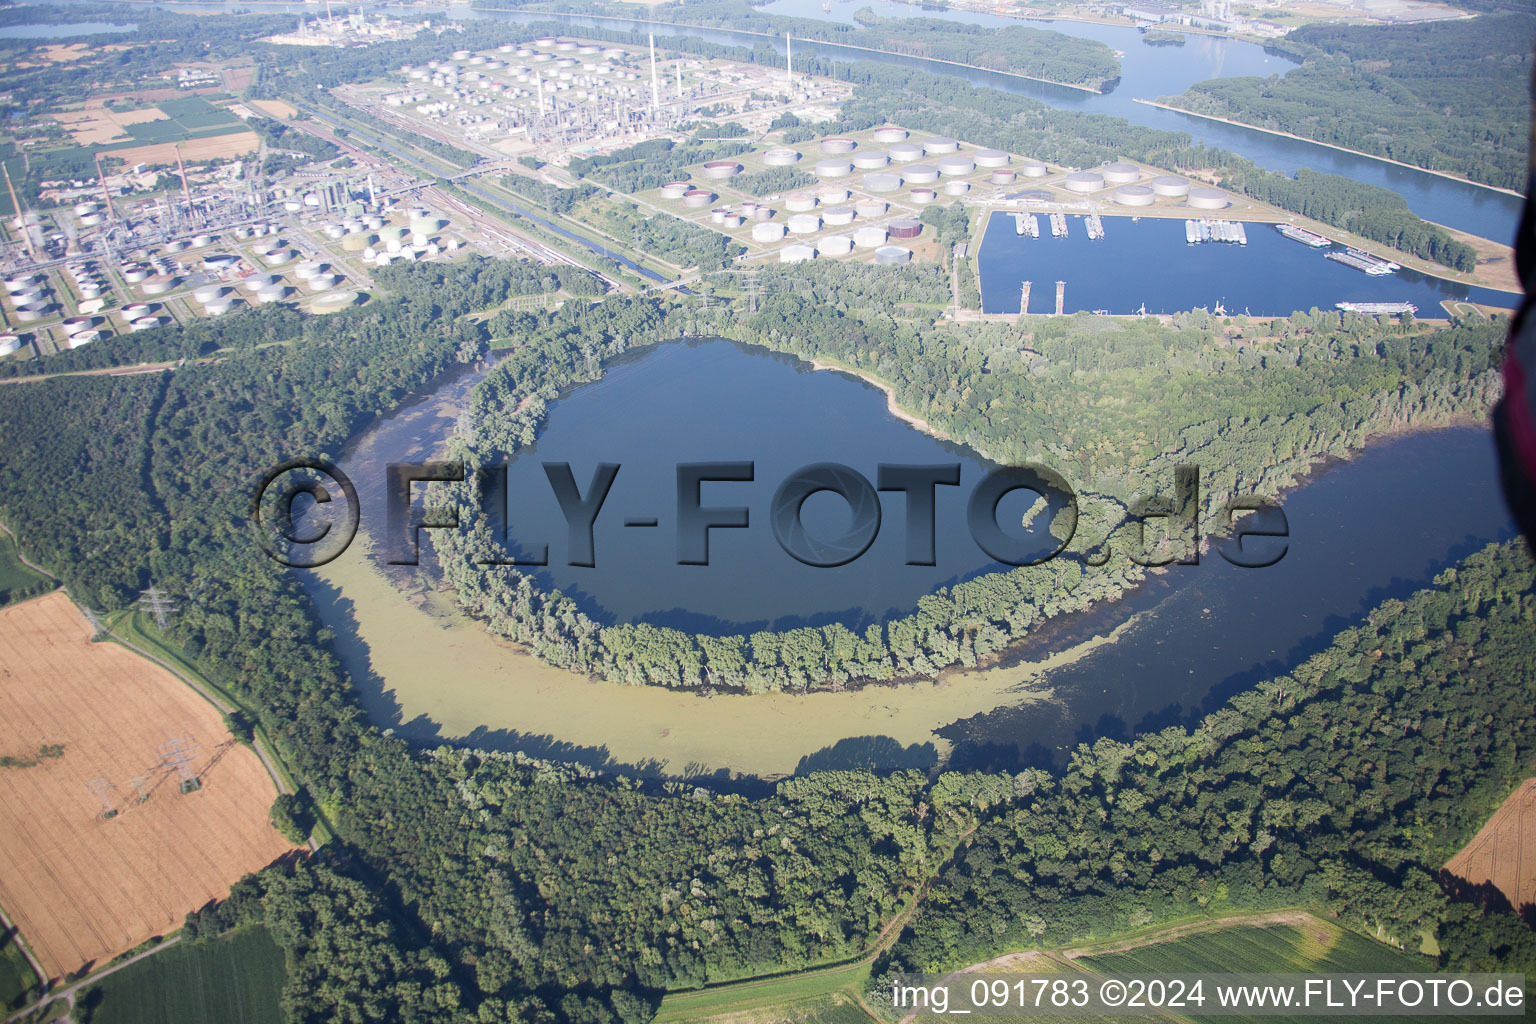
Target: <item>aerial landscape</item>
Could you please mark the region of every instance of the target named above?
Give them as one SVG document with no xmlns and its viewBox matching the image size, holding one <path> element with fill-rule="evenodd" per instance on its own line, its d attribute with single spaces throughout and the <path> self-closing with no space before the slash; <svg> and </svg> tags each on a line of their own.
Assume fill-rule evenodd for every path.
<svg viewBox="0 0 1536 1024">
<path fill-rule="evenodd" d="M 952 1014 L 1090 1019 L 1524 1017 L 1536 937 L 1536 329 L 1519 317 L 1536 252 L 1527 221 L 1536 10 L 1513 0 L 40 0 L 0 10 L 0 1024 L 342 1021 L 557 1024 L 930 1024 Z"/>
</svg>

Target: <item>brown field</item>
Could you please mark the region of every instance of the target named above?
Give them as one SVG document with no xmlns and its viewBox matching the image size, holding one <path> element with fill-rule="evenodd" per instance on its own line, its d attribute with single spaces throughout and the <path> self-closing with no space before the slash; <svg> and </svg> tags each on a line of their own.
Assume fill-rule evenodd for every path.
<svg viewBox="0 0 1536 1024">
<path fill-rule="evenodd" d="M 168 672 L 114 643 L 90 643 L 90 627 L 62 591 L 0 610 L 0 755 L 37 760 L 32 766 L 0 768 L 0 901 L 46 970 L 56 977 L 93 963 L 98 965 L 150 938 L 179 929 L 186 913 L 226 894 L 231 883 L 289 853 L 294 848 L 269 825 L 268 812 L 277 789 L 254 753 L 231 738 L 217 709 Z M 197 745 L 191 764 L 203 787 L 183 796 L 176 773 L 156 748 L 184 736 Z M 120 813 L 108 820 L 91 786 L 96 779 L 109 780 L 106 797 Z M 62 744 L 62 756 L 36 758 L 40 746 Z M 134 778 L 143 777 L 148 800 L 139 802 Z"/>
<path fill-rule="evenodd" d="M 277 119 L 292 119 L 298 116 L 298 110 L 283 100 L 251 100 L 250 105 Z"/>
<path fill-rule="evenodd" d="M 233 133 L 184 141 L 180 145 L 182 159 L 187 163 L 191 163 L 243 155 L 258 150 L 260 140 L 252 130 Z M 176 143 L 159 143 L 143 146 L 113 150 L 111 155 L 131 165 L 136 163 L 174 165 L 177 159 Z"/>
<path fill-rule="evenodd" d="M 1472 840 L 1445 865 L 1445 870 L 1474 883 L 1490 882 L 1504 894 L 1516 909 L 1527 903 L 1536 903 L 1536 779 L 1530 779 L 1521 784 L 1505 801 Z"/>
<path fill-rule="evenodd" d="M 88 146 L 130 139 L 123 127 L 130 124 L 166 119 L 166 115 L 156 107 L 148 107 L 119 112 L 98 105 L 87 104 L 83 110 L 64 112 L 54 115 L 55 120 L 64 126 L 76 143 L 82 146 Z"/>
</svg>

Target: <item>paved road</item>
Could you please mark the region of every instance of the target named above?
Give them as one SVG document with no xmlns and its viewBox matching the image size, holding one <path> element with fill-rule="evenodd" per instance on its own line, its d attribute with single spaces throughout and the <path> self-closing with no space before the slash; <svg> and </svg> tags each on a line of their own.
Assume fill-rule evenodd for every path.
<svg viewBox="0 0 1536 1024">
<path fill-rule="evenodd" d="M 75 997 L 81 989 L 95 984 L 110 975 L 180 942 L 182 938 L 176 934 L 155 946 L 119 963 L 94 973 L 60 990 L 46 994 L 42 999 L 5 1019 L 4 1024 L 9 1024 L 22 1018 L 43 1006 L 61 999 L 65 1001 L 68 1010 L 73 1010 Z M 55 1017 L 54 1021 L 64 1018 Z"/>
</svg>

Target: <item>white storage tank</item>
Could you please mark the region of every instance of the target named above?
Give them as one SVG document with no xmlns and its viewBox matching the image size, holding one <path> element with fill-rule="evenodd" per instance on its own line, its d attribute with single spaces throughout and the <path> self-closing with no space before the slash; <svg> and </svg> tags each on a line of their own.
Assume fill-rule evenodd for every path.
<svg viewBox="0 0 1536 1024">
<path fill-rule="evenodd" d="M 253 274 L 239 281 L 239 287 L 249 292 L 254 292 L 265 286 L 278 283 L 281 279 L 278 275 L 268 274 Z"/>
<path fill-rule="evenodd" d="M 751 231 L 751 236 L 754 242 L 763 243 L 769 243 L 781 240 L 784 236 L 786 230 L 784 225 L 765 221 L 754 224 Z"/>
<path fill-rule="evenodd" d="M 131 331 L 137 332 L 153 328 L 159 326 L 160 322 L 159 318 L 155 316 L 146 316 L 133 319 L 129 324 Z"/>
<path fill-rule="evenodd" d="M 852 139 L 841 137 L 834 137 L 822 140 L 819 145 L 819 149 L 823 154 L 832 155 L 844 155 L 852 153 L 856 147 L 856 143 Z"/>
<path fill-rule="evenodd" d="M 799 213 L 791 216 L 788 220 L 788 231 L 793 234 L 810 234 L 819 230 L 821 225 L 821 218 L 812 213 Z"/>
<path fill-rule="evenodd" d="M 65 335 L 73 335 L 92 328 L 95 322 L 93 317 L 87 316 L 73 316 L 63 320 L 62 325 Z"/>
<path fill-rule="evenodd" d="M 125 280 L 129 283 L 141 283 L 150 275 L 146 268 L 139 266 L 123 267 L 122 274 Z"/>
<path fill-rule="evenodd" d="M 844 203 L 849 199 L 850 193 L 847 188 L 840 186 L 822 186 L 816 191 L 816 196 L 822 205 L 832 205 Z"/>
<path fill-rule="evenodd" d="M 1147 184 L 1156 195 L 1167 197 L 1182 197 L 1188 195 L 1190 188 L 1190 182 L 1185 178 L 1173 175 L 1164 175 L 1152 178 Z"/>
<path fill-rule="evenodd" d="M 33 323 L 42 319 L 47 311 L 47 307 L 36 303 L 20 307 L 16 310 L 14 316 L 18 322 L 27 323 Z"/>
<path fill-rule="evenodd" d="M 1049 169 L 1043 162 L 1026 158 L 1019 166 L 1019 173 L 1026 178 L 1035 178 L 1044 177 L 1049 174 Z"/>
<path fill-rule="evenodd" d="M 709 206 L 716 198 L 715 194 L 705 189 L 689 189 L 683 194 L 682 202 L 685 207 L 692 208 L 701 208 Z"/>
<path fill-rule="evenodd" d="M 814 173 L 817 177 L 826 178 L 834 178 L 846 176 L 852 172 L 852 164 L 846 159 L 830 158 L 817 161 L 814 167 Z"/>
<path fill-rule="evenodd" d="M 899 265 L 909 263 L 912 257 L 912 250 L 898 246 L 883 246 L 875 252 L 875 263 L 879 265 Z"/>
<path fill-rule="evenodd" d="M 221 285 L 211 284 L 198 287 L 193 292 L 193 296 L 196 301 L 205 305 L 216 300 L 224 294 L 224 289 Z"/>
<path fill-rule="evenodd" d="M 0 356 L 8 355 L 14 353 L 19 350 L 22 344 L 20 336 L 13 332 L 0 333 Z"/>
<path fill-rule="evenodd" d="M 704 163 L 702 170 L 703 175 L 706 179 L 715 180 L 721 180 L 729 178 L 739 173 L 742 169 L 740 164 L 733 160 L 717 160 Z"/>
<path fill-rule="evenodd" d="M 239 262 L 239 256 L 231 254 L 219 254 L 206 257 L 203 262 L 205 268 L 214 271 L 218 271 L 230 268 Z"/>
<path fill-rule="evenodd" d="M 972 155 L 976 166 L 988 169 L 1003 167 L 1009 164 L 1012 157 L 1006 152 L 994 149 L 980 149 Z"/>
<path fill-rule="evenodd" d="M 142 284 L 142 291 L 146 296 L 162 295 L 168 293 L 178 282 L 176 278 L 168 275 L 158 275 L 147 279 Z"/>
<path fill-rule="evenodd" d="M 302 262 L 292 269 L 299 280 L 307 280 L 320 274 L 325 271 L 325 264 L 317 260 L 311 260 Z"/>
<path fill-rule="evenodd" d="M 974 172 L 976 168 L 975 161 L 968 155 L 958 154 L 941 157 L 936 161 L 936 165 L 941 175 L 948 177 L 968 175 Z"/>
<path fill-rule="evenodd" d="M 881 194 L 896 192 L 902 185 L 902 176 L 895 173 L 881 171 L 866 174 L 864 180 L 865 187 L 871 192 Z"/>
<path fill-rule="evenodd" d="M 922 145 L 911 142 L 898 142 L 890 146 L 889 155 L 893 161 L 906 163 L 921 159 L 924 154 Z"/>
<path fill-rule="evenodd" d="M 847 226 L 853 222 L 855 215 L 855 208 L 848 206 L 835 206 L 824 209 L 822 213 L 823 222 L 828 226 Z"/>
<path fill-rule="evenodd" d="M 885 167 L 889 162 L 889 156 L 886 152 L 879 150 L 863 150 L 853 155 L 851 162 L 855 168 L 870 170 Z"/>
<path fill-rule="evenodd" d="M 838 256 L 847 255 L 853 248 L 853 239 L 848 235 L 839 234 L 826 236 L 818 242 L 817 249 L 820 254 L 831 256 Z"/>
<path fill-rule="evenodd" d="M 1127 184 L 1137 182 L 1142 174 L 1139 169 L 1134 165 L 1126 163 L 1112 163 L 1104 166 L 1101 170 L 1104 180 L 1111 184 Z"/>
<path fill-rule="evenodd" d="M 966 194 L 970 187 L 969 183 L 963 180 L 952 180 L 944 183 L 942 187 L 945 195 L 950 196 L 961 196 Z"/>
<path fill-rule="evenodd" d="M 323 291 L 331 289 L 341 283 L 342 279 L 340 275 L 326 273 L 317 275 L 308 279 L 304 283 L 304 287 L 312 291 Z"/>
<path fill-rule="evenodd" d="M 854 243 L 861 248 L 874 248 L 885 245 L 887 239 L 887 232 L 884 227 L 872 225 L 865 225 L 856 229 L 853 234 Z"/>
<path fill-rule="evenodd" d="M 1010 169 L 998 169 L 993 171 L 988 175 L 988 180 L 995 185 L 1011 185 L 1016 182 L 1017 176 L 1016 172 Z"/>
<path fill-rule="evenodd" d="M 214 236 L 210 234 L 200 234 L 195 236 L 192 242 L 192 246 L 196 248 L 205 247 L 212 244 L 215 240 Z"/>
<path fill-rule="evenodd" d="M 1114 202 L 1118 205 L 1133 207 L 1144 207 L 1153 205 L 1156 195 L 1150 187 L 1143 185 L 1122 185 L 1115 189 L 1112 197 Z"/>
<path fill-rule="evenodd" d="M 130 321 L 148 315 L 157 308 L 154 304 L 144 303 L 132 303 L 123 307 L 121 311 L 125 318 Z"/>
<path fill-rule="evenodd" d="M 68 345 L 71 350 L 99 340 L 101 336 L 101 332 L 93 329 L 76 333 L 68 337 Z"/>
<path fill-rule="evenodd" d="M 814 197 L 803 193 L 789 195 L 785 201 L 785 207 L 792 212 L 806 212 L 815 208 L 817 201 Z"/>
<path fill-rule="evenodd" d="M 1190 188 L 1186 202 L 1188 206 L 1194 208 L 1208 210 L 1224 209 L 1230 204 L 1227 194 L 1218 189 L 1208 188 Z"/>
<path fill-rule="evenodd" d="M 855 205 L 855 212 L 859 218 L 870 219 L 884 215 L 888 208 L 886 201 L 875 199 L 859 200 Z"/>
<path fill-rule="evenodd" d="M 813 259 L 817 253 L 814 246 L 807 244 L 801 244 L 797 243 L 786 246 L 779 252 L 780 263 L 794 263 Z"/>
<path fill-rule="evenodd" d="M 899 127 L 887 126 L 875 130 L 872 136 L 875 142 L 883 144 L 899 143 L 907 139 L 908 135 L 907 131 Z"/>
<path fill-rule="evenodd" d="M 902 170 L 902 176 L 908 184 L 932 184 L 938 181 L 939 175 L 938 169 L 932 165 L 922 164 L 911 164 Z"/>
<path fill-rule="evenodd" d="M 960 147 L 957 140 L 951 137 L 935 136 L 924 139 L 923 148 L 925 155 L 938 155 L 956 153 Z"/>
<path fill-rule="evenodd" d="M 355 304 L 357 300 L 357 293 L 349 290 L 327 292 L 318 296 L 313 301 L 313 307 L 318 311 L 334 311 Z"/>
<path fill-rule="evenodd" d="M 784 147 L 776 147 L 764 152 L 763 161 L 766 166 L 789 166 L 798 162 L 801 158 L 801 154 L 792 148 Z"/>
<path fill-rule="evenodd" d="M 257 302 L 264 303 L 281 300 L 286 294 L 287 288 L 280 284 L 269 284 L 257 289 L 254 296 Z"/>
<path fill-rule="evenodd" d="M 919 187 L 911 190 L 909 194 L 911 201 L 916 204 L 925 205 L 936 201 L 938 193 L 933 189 L 928 187 Z"/>
<path fill-rule="evenodd" d="M 233 306 L 236 301 L 235 295 L 225 295 L 205 304 L 205 311 L 210 315 L 221 315 L 229 311 Z"/>
<path fill-rule="evenodd" d="M 1089 193 L 1101 190 L 1105 185 L 1103 176 L 1098 171 L 1079 171 L 1068 175 L 1063 181 L 1063 185 L 1067 190 L 1080 193 Z"/>
<path fill-rule="evenodd" d="M 262 253 L 261 258 L 264 263 L 269 266 L 276 266 L 281 265 L 289 261 L 293 255 L 291 251 L 285 248 L 273 248 Z"/>
</svg>

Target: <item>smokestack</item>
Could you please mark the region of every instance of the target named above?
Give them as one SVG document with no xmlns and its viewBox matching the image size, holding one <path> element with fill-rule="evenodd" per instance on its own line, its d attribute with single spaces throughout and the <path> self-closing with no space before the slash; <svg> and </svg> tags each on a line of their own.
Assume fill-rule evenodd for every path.
<svg viewBox="0 0 1536 1024">
<path fill-rule="evenodd" d="M 545 112 L 544 95 L 542 85 L 542 77 L 535 71 L 537 94 L 538 112 L 541 118 Z"/>
<path fill-rule="evenodd" d="M 660 104 L 659 93 L 659 82 L 654 43 L 654 33 L 649 33 L 649 39 L 651 72 L 653 91 L 653 111 L 659 109 Z"/>
<path fill-rule="evenodd" d="M 794 79 L 793 81 L 791 42 L 791 34 L 786 30 L 786 84 L 789 89 L 793 91 Z"/>
<path fill-rule="evenodd" d="M 191 213 L 192 200 L 180 148 L 180 142 L 175 145 L 178 162 L 179 171 L 184 193 L 184 197 L 188 208 L 188 213 Z"/>
<path fill-rule="evenodd" d="M 101 166 L 99 152 L 95 156 L 95 163 L 98 174 L 98 178 L 102 191 L 104 203 L 106 208 L 109 221 L 117 219 L 111 199 L 110 193 L 105 183 L 104 176 Z"/>
<path fill-rule="evenodd" d="M 682 74 L 682 61 L 680 58 L 676 67 L 676 80 L 677 96 L 680 101 L 683 97 Z"/>
<path fill-rule="evenodd" d="M 0 160 L 0 171 L 3 171 L 18 226 L 29 255 L 32 260 L 36 263 L 37 257 L 21 206 L 18 199 L 7 167 L 4 162 Z"/>
</svg>

